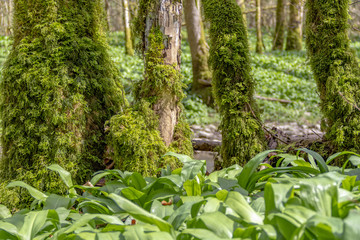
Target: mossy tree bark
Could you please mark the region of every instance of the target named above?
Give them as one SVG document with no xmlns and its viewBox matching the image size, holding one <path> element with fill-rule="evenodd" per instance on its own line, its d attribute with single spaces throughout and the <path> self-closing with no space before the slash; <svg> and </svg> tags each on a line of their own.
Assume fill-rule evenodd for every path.
<svg viewBox="0 0 360 240">
<path fill-rule="evenodd" d="M 254 87 L 255 83 L 251 75 L 251 70 L 247 32 L 243 19 L 241 10 L 237 5 L 235 0 L 203 0 L 206 19 L 209 19 L 211 25 L 210 30 L 210 38 L 211 40 L 209 61 L 211 65 L 213 74 L 213 85 L 215 96 L 215 100 L 220 109 L 221 119 L 221 123 L 220 127 L 223 136 L 221 154 L 224 162 L 224 166 L 229 166 L 236 163 L 245 163 L 249 160 L 256 154 L 265 149 L 263 128 L 260 122 L 256 104 L 254 100 Z"/>
<path fill-rule="evenodd" d="M 104 123 L 124 106 L 122 98 L 122 88 L 119 84 L 118 73 L 108 54 L 104 28 L 105 22 L 102 2 L 98 0 L 91 1 L 85 0 L 16 0 L 14 4 L 14 37 L 12 49 L 4 65 L 1 86 L 1 101 L 0 106 L 2 133 L 1 138 L 3 150 L 0 167 L 1 184 L 0 189 L 1 202 L 5 200 L 14 204 L 20 200 L 17 195 L 9 195 L 2 185 L 11 180 L 22 180 L 37 188 L 55 193 L 64 191 L 65 187 L 56 180 L 56 176 L 45 169 L 51 164 L 57 163 L 71 172 L 75 179 L 80 184 L 88 178 L 93 171 L 102 167 L 102 159 L 105 149 Z M 21 200 L 26 201 L 26 197 L 22 195 Z"/>
<path fill-rule="evenodd" d="M 200 96 L 206 104 L 211 105 L 213 101 L 211 83 L 211 73 L 208 66 L 208 52 L 207 45 L 205 37 L 204 29 L 201 17 L 200 4 L 200 0 L 184 0 L 184 9 L 186 25 L 188 36 L 188 41 L 190 46 L 192 59 L 193 80 L 192 91 Z"/>
<path fill-rule="evenodd" d="M 143 51 L 145 58 L 145 79 L 137 86 L 137 98 L 145 100 L 151 103 L 151 107 L 159 118 L 159 131 L 167 147 L 178 141 L 177 129 L 181 124 L 185 132 L 188 132 L 189 127 L 184 122 L 181 116 L 182 106 L 181 101 L 184 96 L 182 89 L 183 85 L 180 72 L 181 36 L 182 14 L 183 5 L 181 0 L 159 0 L 155 1 L 149 0 L 142 0 L 139 11 L 139 17 L 137 25 L 142 36 Z M 187 136 L 184 142 L 188 149 L 190 141 Z"/>
<path fill-rule="evenodd" d="M 255 0 L 256 4 L 256 32 L 257 36 L 256 47 L 256 53 L 262 54 L 264 49 L 263 41 L 262 36 L 262 30 L 261 13 L 261 0 Z"/>
<path fill-rule="evenodd" d="M 302 49 L 302 45 L 301 24 L 301 7 L 302 1 L 300 0 L 290 0 L 290 1 L 289 22 L 286 46 L 286 50 L 288 51 L 295 50 L 299 51 Z"/>
<path fill-rule="evenodd" d="M 273 50 L 283 50 L 285 37 L 285 0 L 279 0 L 277 1 L 276 18 L 276 26 L 274 35 L 273 46 Z"/>
<path fill-rule="evenodd" d="M 321 107 L 324 117 L 324 122 L 326 125 L 326 138 L 333 143 L 335 151 L 347 150 L 360 151 L 360 71 L 359 62 L 354 52 L 350 47 L 350 41 L 348 37 L 349 23 L 348 24 L 349 16 L 348 12 L 349 8 L 349 0 L 308 0 L 306 6 L 307 10 L 306 25 L 306 42 L 311 65 L 321 98 Z"/>
<path fill-rule="evenodd" d="M 122 0 L 123 6 L 124 25 L 125 37 L 125 46 L 126 54 L 132 56 L 134 55 L 133 42 L 131 34 L 130 19 L 130 12 L 128 0 Z"/>
</svg>

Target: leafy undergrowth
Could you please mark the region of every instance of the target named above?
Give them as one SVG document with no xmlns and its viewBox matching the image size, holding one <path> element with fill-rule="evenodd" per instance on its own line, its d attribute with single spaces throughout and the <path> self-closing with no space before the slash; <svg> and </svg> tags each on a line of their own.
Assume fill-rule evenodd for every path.
<svg viewBox="0 0 360 240">
<path fill-rule="evenodd" d="M 108 170 L 96 173 L 86 186 L 73 186 L 70 174 L 57 165 L 49 166 L 50 170 L 58 172 L 69 189 L 68 196 L 61 196 L 40 192 L 22 182 L 12 182 L 8 187 L 25 187 L 35 199 L 30 210 L 24 209 L 12 215 L 5 206 L 0 205 L 0 239 L 131 239 L 207 239 L 357 239 L 360 233 L 358 225 L 360 218 L 359 168 L 355 168 L 360 162 L 360 156 L 349 152 L 338 153 L 325 160 L 317 153 L 304 149 L 300 149 L 307 154 L 280 154 L 271 158 L 274 167 L 264 164 L 269 168 L 259 171 L 259 167 L 271 151 L 260 153 L 246 164 L 243 168 L 237 165 L 206 175 L 206 161 L 193 160 L 185 155 L 167 153 L 183 162 L 183 168 L 174 170 L 162 169 L 159 177 L 144 177 L 137 173 L 123 172 L 119 170 Z M 328 165 L 337 158 L 347 159 L 344 156 L 350 156 L 344 164 L 343 168 L 333 167 Z M 92 187 L 105 178 L 105 185 L 101 187 Z M 352 162 L 353 168 L 345 169 Z M 307 155 L 308 162 L 301 157 Z"/>
</svg>

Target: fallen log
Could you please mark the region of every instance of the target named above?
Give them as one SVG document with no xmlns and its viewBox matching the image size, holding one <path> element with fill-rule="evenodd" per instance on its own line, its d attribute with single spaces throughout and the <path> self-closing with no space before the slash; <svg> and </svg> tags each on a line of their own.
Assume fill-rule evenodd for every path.
<svg viewBox="0 0 360 240">
<path fill-rule="evenodd" d="M 293 144 L 296 147 L 305 147 L 313 143 L 317 142 L 322 141 L 322 136 L 321 136 L 314 134 L 309 134 L 311 135 L 299 136 L 278 136 L 279 139 L 272 139 L 271 141 L 269 138 L 269 148 L 274 149 L 278 147 L 280 138 L 281 140 L 280 144 L 284 144 L 285 142 L 289 145 Z M 193 141 L 192 139 L 193 148 L 194 150 L 199 151 L 209 151 L 213 152 L 218 151 L 218 148 L 221 147 L 222 142 L 218 140 L 198 139 L 194 139 Z M 276 143 L 273 142 L 275 141 Z"/>
</svg>

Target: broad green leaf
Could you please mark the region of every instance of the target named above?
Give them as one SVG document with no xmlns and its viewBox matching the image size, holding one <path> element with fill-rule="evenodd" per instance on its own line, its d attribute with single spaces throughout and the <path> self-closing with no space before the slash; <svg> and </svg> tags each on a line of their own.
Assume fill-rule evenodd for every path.
<svg viewBox="0 0 360 240">
<path fill-rule="evenodd" d="M 130 186 L 131 186 L 140 191 L 141 190 L 145 187 L 146 187 L 146 182 L 144 178 L 143 178 L 141 174 L 134 172 L 131 176 L 129 180 L 129 182 Z"/>
<path fill-rule="evenodd" d="M 7 188 L 16 187 L 22 187 L 28 190 L 31 196 L 37 200 L 41 200 L 41 201 L 45 200 L 48 196 L 36 189 L 25 183 L 21 181 L 16 181 L 9 183 L 7 186 Z"/>
<path fill-rule="evenodd" d="M 9 209 L 5 206 L 0 204 L 0 220 L 11 217 L 12 216 Z"/>
<path fill-rule="evenodd" d="M 236 225 L 233 220 L 232 220 L 220 212 L 214 212 L 212 213 L 205 213 L 198 217 L 199 223 L 199 224 L 192 225 L 192 228 L 205 228 L 202 226 L 204 226 L 209 230 L 217 235 L 218 237 L 223 238 L 232 238 L 234 230 L 236 229 Z"/>
<path fill-rule="evenodd" d="M 197 178 L 194 179 L 185 181 L 184 185 L 183 183 L 183 188 L 184 188 L 187 194 L 187 196 L 201 196 L 201 188 L 200 183 L 199 183 Z"/>
<path fill-rule="evenodd" d="M 344 225 L 342 219 L 333 217 L 328 217 L 324 216 L 314 215 L 313 217 L 309 219 L 306 223 L 306 229 L 312 232 L 317 237 L 315 238 L 321 240 L 338 239 L 344 239 L 342 238 L 344 231 Z"/>
<path fill-rule="evenodd" d="M 359 225 L 360 221 L 360 214 L 359 210 L 351 210 L 348 215 L 344 220 L 344 233 L 342 239 L 358 239 L 360 235 L 360 229 Z"/>
<path fill-rule="evenodd" d="M 313 157 L 317 161 L 318 165 L 319 168 L 322 173 L 329 172 L 328 166 L 327 165 L 322 157 L 317 153 L 311 150 L 304 148 L 302 148 L 297 150 L 302 151 L 303 151 L 307 153 Z"/>
<path fill-rule="evenodd" d="M 19 235 L 21 235 L 24 240 L 30 240 L 34 238 L 40 231 L 44 226 L 47 220 L 48 212 L 48 210 L 44 210 L 42 211 L 34 212 L 30 212 L 26 214 L 24 223 L 22 227 L 19 231 Z"/>
<path fill-rule="evenodd" d="M 195 160 L 186 155 L 178 154 L 171 152 L 168 153 L 163 156 L 172 156 L 177 158 L 183 163 L 183 167 L 181 172 L 181 176 L 184 181 L 193 179 L 198 173 L 205 174 L 206 170 L 206 161 L 202 160 Z"/>
<path fill-rule="evenodd" d="M 0 239 L 21 239 L 18 233 L 18 228 L 14 225 L 10 223 L 6 222 L 0 221 Z"/>
<path fill-rule="evenodd" d="M 99 219 L 108 224 L 121 225 L 123 225 L 123 223 L 119 218 L 115 216 L 111 216 L 102 214 L 84 214 L 70 226 L 66 228 L 63 228 L 59 231 L 54 234 L 54 237 L 56 237 L 60 236 L 64 234 L 69 234 L 84 226 L 85 226 L 91 221 L 97 219 Z"/>
<path fill-rule="evenodd" d="M 73 186 L 72 177 L 71 179 L 71 174 L 67 171 L 57 164 L 54 164 L 50 166 L 47 168 L 58 173 L 63 181 L 69 189 L 69 193 L 74 195 L 78 195 L 77 194 L 74 188 L 72 188 Z"/>
<path fill-rule="evenodd" d="M 43 210 L 53 209 L 62 208 L 60 207 L 66 208 L 66 209 L 70 207 L 71 199 L 60 196 L 55 194 L 52 194 L 46 199 Z"/>
<path fill-rule="evenodd" d="M 129 188 L 125 188 L 121 190 L 121 194 L 126 198 L 130 200 L 138 200 L 145 195 L 144 194 L 144 193 L 132 187 L 127 187 Z"/>
<path fill-rule="evenodd" d="M 200 202 L 203 203 L 203 200 L 199 200 L 201 201 L 190 202 L 186 202 L 178 208 L 175 211 L 168 219 L 167 222 L 171 224 L 175 230 L 178 230 L 180 227 L 185 221 L 185 220 L 191 216 L 193 205 L 194 205 Z"/>
<path fill-rule="evenodd" d="M 270 151 L 265 151 L 257 155 L 247 163 L 244 167 L 242 171 L 238 177 L 239 184 L 242 188 L 246 189 L 246 187 L 250 178 L 254 173 L 258 167 L 265 159 L 268 155 L 270 153 L 275 151 L 273 150 L 268 150 Z"/>
<path fill-rule="evenodd" d="M 114 201 L 117 205 L 128 213 L 135 218 L 143 222 L 151 224 L 155 224 L 161 231 L 164 231 L 172 234 L 173 233 L 173 229 L 171 225 L 167 222 L 156 216 L 150 213 L 138 206 L 128 200 L 127 199 L 112 193 L 107 196 Z"/>
<path fill-rule="evenodd" d="M 171 215 L 174 211 L 174 205 L 165 205 L 167 206 L 162 205 L 160 201 L 156 200 L 154 200 L 151 207 L 150 213 L 151 213 L 157 216 L 162 219 Z"/>
<path fill-rule="evenodd" d="M 261 216 L 260 216 L 251 208 L 249 204 L 241 194 L 237 192 L 229 192 L 225 201 L 225 204 L 228 206 L 244 220 L 245 222 L 253 224 L 263 224 L 263 220 Z"/>
<path fill-rule="evenodd" d="M 287 201 L 291 196 L 293 191 L 293 184 L 281 184 L 271 183 L 269 182 L 265 184 L 264 196 L 266 200 L 265 202 L 266 212 L 267 215 L 272 212 L 281 212 L 284 208 Z"/>
<path fill-rule="evenodd" d="M 205 240 L 224 240 L 224 238 L 220 238 L 214 233 L 206 229 L 197 229 L 191 228 L 193 229 L 186 229 L 181 232 L 180 236 L 183 235 L 187 235 L 187 234 L 192 236 L 196 238 L 196 239 Z"/>
<path fill-rule="evenodd" d="M 91 201 L 85 201 L 80 203 L 77 207 L 77 209 L 82 209 L 82 212 L 87 213 L 107 214 L 111 215 L 111 211 L 108 208 L 104 206 L 100 203 L 99 202 L 94 200 L 89 200 Z"/>
</svg>

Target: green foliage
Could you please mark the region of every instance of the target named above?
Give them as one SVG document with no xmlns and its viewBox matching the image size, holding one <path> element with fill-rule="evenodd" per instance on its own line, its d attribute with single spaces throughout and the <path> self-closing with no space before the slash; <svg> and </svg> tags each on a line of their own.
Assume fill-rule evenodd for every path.
<svg viewBox="0 0 360 240">
<path fill-rule="evenodd" d="M 350 47 L 350 41 L 348 35 L 349 26 L 348 23 L 349 16 L 348 14 L 349 0 L 338 0 L 336 1 L 308 1 L 306 6 L 308 10 L 306 27 L 307 45 L 311 65 L 320 95 L 321 102 L 320 106 L 324 117 L 323 124 L 327 131 L 326 138 L 333 143 L 334 147 L 338 149 L 350 149 L 355 151 L 359 151 L 360 133 L 360 111 L 358 105 L 360 98 L 359 84 L 360 80 L 360 69 L 358 60 L 355 53 Z"/>
<path fill-rule="evenodd" d="M 229 166 L 235 163 L 243 163 L 258 152 L 264 149 L 264 138 L 256 104 L 253 97 L 255 84 L 251 74 L 251 69 L 247 33 L 246 27 L 244 25 L 241 11 L 234 0 L 207 0 L 203 2 L 204 6 L 205 16 L 211 22 L 210 33 L 211 44 L 209 61 L 213 71 L 213 90 L 216 102 L 219 107 L 221 118 L 220 128 L 223 135 L 223 142 L 221 151 L 221 155 L 224 160 L 224 166 Z"/>
<path fill-rule="evenodd" d="M 347 169 L 343 175 L 339 168 L 333 167 L 321 172 L 322 166 L 326 161 L 316 153 L 302 148 L 310 162 L 305 161 L 300 155 L 280 154 L 272 159 L 280 166 L 259 171 L 258 167 L 270 151 L 260 153 L 252 159 L 242 169 L 238 164 L 206 176 L 206 161 L 193 160 L 189 156 L 171 153 L 165 155 L 175 157 L 183 164 L 182 168 L 175 170 L 163 169 L 160 177 L 144 177 L 138 173 L 124 172 L 117 170 L 108 170 L 95 173 L 90 183 L 94 185 L 102 178 L 106 179 L 105 186 L 100 187 L 71 185 L 68 172 L 57 165 L 49 167 L 58 171 L 67 184 L 69 192 L 66 196 L 37 192 L 31 210 L 22 210 L 12 215 L 5 206 L 0 205 L 0 239 L 9 239 L 130 239 L 255 239 L 356 239 L 359 234 L 358 223 L 360 217 L 359 188 L 360 182 L 358 169 Z M 351 162 L 356 165 L 360 164 L 360 156 L 350 152 L 342 152 L 327 158 L 328 163 L 341 156 L 350 156 Z M 69 193 L 76 188 L 81 194 Z M 9 186 L 21 185 L 18 181 Z M 312 161 L 315 157 L 319 164 Z"/>
<path fill-rule="evenodd" d="M 154 175 L 160 166 L 158 160 L 162 155 L 166 153 L 167 149 L 162 139 L 158 130 L 158 119 L 147 102 L 141 101 L 132 109 L 127 109 L 123 114 L 112 117 L 109 126 L 109 144 L 110 142 L 114 152 L 113 157 L 116 163 L 115 167 L 121 169 L 125 169 L 129 171 L 139 172 L 145 175 Z"/>
<path fill-rule="evenodd" d="M 56 163 L 70 170 L 76 181 L 83 182 L 93 170 L 100 169 L 102 156 L 105 148 L 104 123 L 126 103 L 121 96 L 122 88 L 118 81 L 118 73 L 107 52 L 108 48 L 103 29 L 103 12 L 100 0 L 92 1 L 65 1 L 61 0 L 35 1 L 21 0 L 14 3 L 14 33 L 12 49 L 3 67 L 1 86 L 1 101 L 0 108 L 3 133 L 1 137 L 4 156 L 1 160 L 0 173 L 2 184 L 0 202 L 18 204 L 14 195 L 3 188 L 7 181 L 15 179 L 24 181 L 39 189 L 46 189 L 60 193 L 66 191 L 65 186 L 54 180 L 57 176 L 46 171 L 46 166 Z M 30 198 L 20 191 L 23 203 Z M 33 18 L 34 13 L 39 17 Z"/>
</svg>

